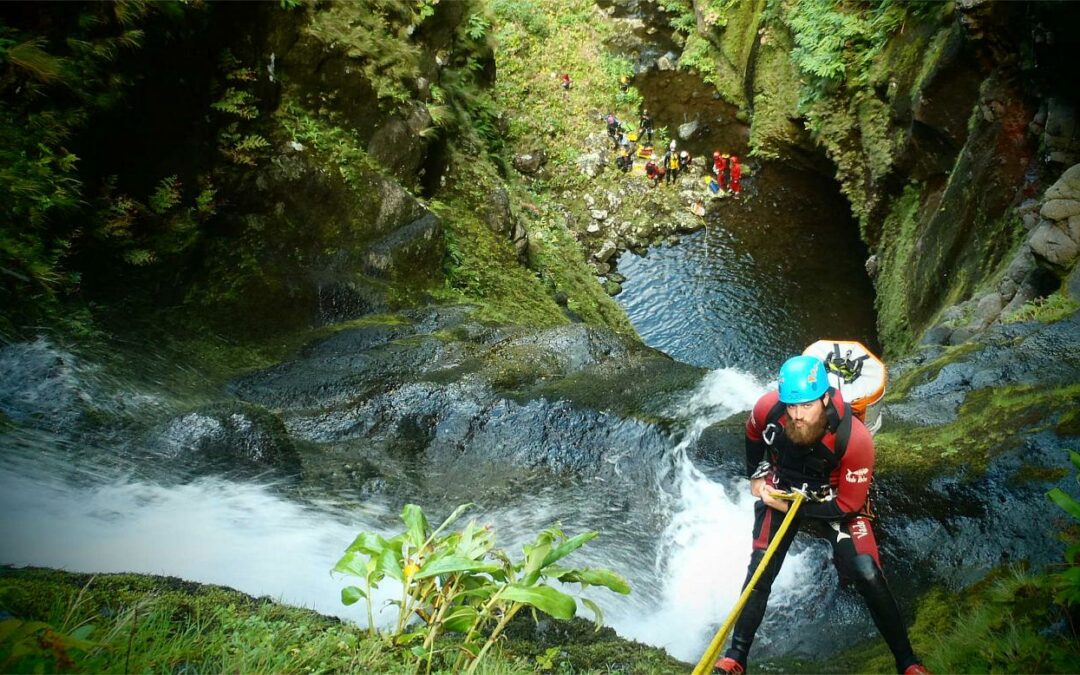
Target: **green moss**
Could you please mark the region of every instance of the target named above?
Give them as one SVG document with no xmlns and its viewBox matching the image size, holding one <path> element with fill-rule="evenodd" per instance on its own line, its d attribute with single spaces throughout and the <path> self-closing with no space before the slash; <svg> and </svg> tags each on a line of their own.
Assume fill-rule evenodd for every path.
<svg viewBox="0 0 1080 675">
<path fill-rule="evenodd" d="M 413 672 L 401 649 L 348 623 L 307 610 L 278 604 L 268 598 L 255 598 L 224 587 L 197 584 L 172 578 L 124 574 L 86 575 L 49 570 L 0 568 L 0 609 L 20 621 L 46 621 L 52 631 L 49 646 L 32 639 L 21 646 L 27 649 L 23 656 L 11 659 L 10 633 L 0 636 L 0 665 L 5 672 L 231 672 L 258 673 Z M 491 673 L 541 672 L 557 665 L 561 672 L 675 672 L 686 667 L 657 649 L 621 639 L 610 629 L 595 631 L 590 623 L 577 619 L 569 622 L 550 621 L 545 631 L 536 630 L 530 618 L 516 619 L 506 640 L 487 657 L 478 672 Z M 452 636 L 439 642 L 452 655 L 460 644 Z M 65 642 L 72 637 L 82 642 Z"/>
<path fill-rule="evenodd" d="M 789 32 L 783 25 L 768 25 L 764 37 L 767 43 L 760 48 L 757 61 L 754 65 L 754 111 L 751 126 L 750 144 L 753 155 L 767 159 L 781 159 L 789 146 L 793 145 L 802 134 L 802 128 L 791 120 L 797 117 L 798 103 L 802 82 L 797 69 L 790 59 L 790 51 L 793 46 Z"/>
<path fill-rule="evenodd" d="M 700 382 L 704 373 L 701 369 L 659 357 L 648 356 L 624 359 L 614 366 L 587 369 L 569 376 L 549 381 L 542 380 L 518 393 L 519 400 L 542 398 L 554 400 L 565 400 L 588 409 L 611 411 L 621 416 L 635 418 L 654 423 L 666 423 L 675 397 L 680 396 Z"/>
<path fill-rule="evenodd" d="M 1048 417 L 1077 408 L 1080 403 L 1080 384 L 1054 388 L 1023 386 L 1001 387 L 970 392 L 958 410 L 956 422 L 936 427 L 892 426 L 875 436 L 878 469 L 882 471 L 893 471 L 915 477 L 935 474 L 945 469 L 964 468 L 972 480 L 986 469 L 990 461 L 1004 452 L 1022 446 L 1021 432 L 1025 429 L 1044 422 Z"/>
<path fill-rule="evenodd" d="M 83 575 L 36 569 L 16 570 L 0 570 L 0 606 L 17 619 L 46 621 L 57 634 L 84 636 L 89 642 L 80 648 L 37 649 L 18 661 L 4 662 L 4 671 L 40 667 L 89 672 L 158 672 L 175 670 L 225 672 L 340 672 L 346 670 L 401 670 L 397 656 L 384 644 L 332 618 L 254 598 L 223 587 L 198 585 L 172 578 L 125 575 Z"/>
<path fill-rule="evenodd" d="M 1069 472 L 1063 468 L 1050 468 L 1039 465 L 1025 464 L 1013 475 L 1012 480 L 1021 483 L 1030 482 L 1041 483 L 1056 482 L 1067 476 Z"/>
<path fill-rule="evenodd" d="M 1063 437 L 1070 436 L 1080 436 L 1080 410 L 1068 410 L 1059 419 L 1055 429 L 1056 434 Z"/>
<path fill-rule="evenodd" d="M 876 283 L 877 296 L 875 303 L 877 309 L 879 336 L 885 348 L 886 356 L 894 356 L 909 351 L 916 341 L 909 322 L 909 279 L 910 269 L 917 251 L 915 246 L 919 223 L 920 192 L 917 185 L 909 185 L 895 202 L 885 220 L 882 231 L 882 244 L 879 249 L 880 265 Z"/>
<path fill-rule="evenodd" d="M 931 362 L 912 369 L 905 373 L 894 382 L 890 382 L 884 400 L 887 403 L 900 401 L 908 397 L 911 388 L 931 381 L 938 376 L 942 368 L 982 348 L 977 343 L 969 342 L 961 345 L 944 348 L 943 353 Z"/>
<path fill-rule="evenodd" d="M 1080 645 L 1073 636 L 1063 634 L 1064 612 L 1053 600 L 1052 583 L 1048 575 L 1031 573 L 1016 567 L 1004 567 L 993 572 L 976 585 L 959 593 L 937 590 L 927 596 L 920 605 L 911 632 L 916 648 L 926 645 L 922 652 L 925 664 L 933 672 L 1013 672 L 1019 663 L 1026 672 L 1073 672 L 1080 661 Z"/>
</svg>

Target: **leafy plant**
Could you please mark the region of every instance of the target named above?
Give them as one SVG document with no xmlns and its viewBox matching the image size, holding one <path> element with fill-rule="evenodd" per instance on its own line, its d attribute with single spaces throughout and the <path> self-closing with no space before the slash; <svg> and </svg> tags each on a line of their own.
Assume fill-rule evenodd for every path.
<svg viewBox="0 0 1080 675">
<path fill-rule="evenodd" d="M 1061 572 L 1054 575 L 1056 590 L 1055 599 L 1065 605 L 1073 607 L 1080 606 L 1080 540 L 1074 540 L 1066 550 L 1065 555 L 1066 568 Z M 1054 488 L 1047 493 L 1047 497 L 1080 524 L 1080 502 L 1059 488 Z M 1080 453 L 1070 450 L 1070 459 L 1074 467 L 1080 472 Z M 1076 478 L 1080 483 L 1080 473 Z"/>
<path fill-rule="evenodd" d="M 257 118 L 256 98 L 250 93 L 229 86 L 218 100 L 211 104 L 212 108 L 221 112 L 231 114 L 246 120 Z"/>
<path fill-rule="evenodd" d="M 432 531 L 420 506 L 409 504 L 400 513 L 406 531 L 389 539 L 373 533 L 360 532 L 333 570 L 362 580 L 363 586 L 350 585 L 342 589 L 342 603 L 349 605 L 365 600 L 370 632 L 375 632 L 371 593 L 387 576 L 402 585 L 401 597 L 393 603 L 398 607 L 398 616 L 390 636 L 396 645 L 408 647 L 418 670 L 424 665 L 430 673 L 435 655 L 441 651 L 437 641 L 447 630 L 464 635 L 452 668 L 473 673 L 513 617 L 525 607 L 537 609 L 558 619 L 570 619 L 576 614 L 576 599 L 553 586 L 549 582 L 578 583 L 583 587 L 599 585 L 624 594 L 631 590 L 625 579 L 608 569 L 577 569 L 562 567 L 556 563 L 598 535 L 595 531 L 569 537 L 556 527 L 543 530 L 532 544 L 524 546 L 524 557 L 516 562 L 496 547 L 491 528 L 471 522 L 462 530 L 443 534 L 471 505 L 461 505 L 440 525 Z M 593 613 L 599 628 L 603 612 L 593 601 L 580 598 Z"/>
<path fill-rule="evenodd" d="M 176 174 L 162 179 L 149 198 L 149 205 L 151 210 L 158 215 L 163 215 L 177 204 L 180 200 L 180 185 Z"/>
</svg>

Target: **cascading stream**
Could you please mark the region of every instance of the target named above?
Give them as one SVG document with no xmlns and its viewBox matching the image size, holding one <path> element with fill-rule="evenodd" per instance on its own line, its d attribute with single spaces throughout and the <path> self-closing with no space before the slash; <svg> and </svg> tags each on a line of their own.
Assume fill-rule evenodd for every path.
<svg viewBox="0 0 1080 675">
<path fill-rule="evenodd" d="M 363 612 L 340 604 L 340 590 L 346 580 L 331 577 L 328 571 L 359 530 L 389 534 L 396 530 L 396 509 L 376 498 L 345 510 L 340 503 L 298 502 L 276 484 L 214 476 L 177 481 L 175 476 L 156 475 L 152 460 L 137 459 L 124 447 L 86 448 L 65 434 L 65 427 L 50 429 L 15 427 L 0 434 L 0 508 L 6 516 L 0 524 L 0 563 L 51 567 L 80 572 L 132 572 L 167 575 L 226 586 L 363 623 Z M 740 371 L 724 369 L 710 373 L 679 414 L 691 426 L 670 456 L 673 478 L 655 492 L 656 503 L 635 505 L 630 511 L 605 503 L 589 480 L 555 483 L 515 504 L 478 510 L 472 516 L 494 527 L 501 546 L 514 554 L 541 529 L 559 520 L 572 532 L 595 528 L 603 535 L 577 554 L 576 565 L 609 567 L 627 576 L 635 590 L 627 597 L 591 590 L 588 595 L 604 608 L 608 622 L 622 635 L 669 649 L 674 656 L 694 660 L 738 595 L 749 551 L 750 504 L 743 480 L 724 486 L 704 476 L 685 455 L 704 427 L 749 406 L 762 390 L 761 384 Z M 58 415 L 74 403 L 56 396 L 57 387 L 43 400 L 30 400 L 51 389 L 29 381 L 21 394 L 9 390 L 3 408 L 19 398 L 25 410 L 48 403 Z M 435 517 L 454 506 L 420 494 L 417 501 Z M 782 589 L 796 572 L 798 555 L 778 583 Z M 394 598 L 399 590 L 384 584 L 376 600 Z M 95 372 L 84 364 L 68 373 L 72 377 Z M 47 349 L 35 353 L 45 361 L 57 357 Z M 385 609 L 377 620 L 389 624 L 392 612 Z"/>
</svg>

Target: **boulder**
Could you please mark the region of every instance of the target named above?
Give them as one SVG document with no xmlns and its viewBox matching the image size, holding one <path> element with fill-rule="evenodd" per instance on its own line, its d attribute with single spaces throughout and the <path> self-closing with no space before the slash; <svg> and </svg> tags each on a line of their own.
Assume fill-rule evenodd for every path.
<svg viewBox="0 0 1080 675">
<path fill-rule="evenodd" d="M 373 282 L 362 277 L 349 280 L 333 279 L 321 282 L 316 281 L 317 309 L 318 323 L 322 325 L 332 324 L 355 319 L 370 314 L 385 312 L 388 308 L 386 293 Z"/>
<path fill-rule="evenodd" d="M 1051 161 L 1066 163 L 1074 163 L 1080 155 L 1080 125 L 1078 125 L 1076 109 L 1068 100 L 1059 97 L 1050 99 L 1048 103 L 1048 113 L 1043 137 L 1045 145 L 1049 151 L 1048 155 Z"/>
<path fill-rule="evenodd" d="M 1040 264 L 1060 276 L 1070 270 L 1080 252 L 1080 244 L 1070 236 L 1069 232 L 1057 224 L 1046 221 L 1034 230 L 1029 241 L 1029 246 L 1035 258 Z"/>
<path fill-rule="evenodd" d="M 1069 199 L 1051 199 L 1046 202 L 1040 211 L 1040 215 L 1051 220 L 1060 220 L 1067 219 L 1072 216 L 1080 214 L 1080 201 Z"/>
<path fill-rule="evenodd" d="M 527 175 L 531 175 L 536 173 L 546 164 L 547 158 L 545 151 L 541 149 L 528 153 L 516 155 L 513 160 L 513 166 L 519 172 Z"/>
<path fill-rule="evenodd" d="M 261 407 L 237 402 L 229 402 L 186 413 L 173 418 L 159 434 L 157 443 L 150 443 L 164 456 L 181 462 L 189 468 L 208 468 L 235 471 L 261 471 L 272 467 L 295 474 L 299 469 L 299 458 L 282 422 L 270 412 Z"/>
<path fill-rule="evenodd" d="M 578 167 L 580 172 L 591 178 L 595 178 L 603 171 L 605 160 L 601 153 L 595 152 L 590 153 L 586 153 L 580 156 L 577 161 Z"/>
<path fill-rule="evenodd" d="M 678 55 L 673 51 L 669 51 L 657 59 L 656 64 L 657 69 L 663 71 L 671 71 L 677 69 Z"/>
<path fill-rule="evenodd" d="M 439 274 L 445 247 L 441 222 L 435 214 L 428 212 L 423 216 L 409 224 L 399 228 L 372 244 L 363 257 L 362 266 L 365 273 L 375 277 L 398 279 L 421 277 L 433 279 Z"/>
<path fill-rule="evenodd" d="M 1067 199 L 1080 200 L 1080 164 L 1076 164 L 1065 171 L 1051 187 L 1046 191 L 1045 196 L 1046 200 L 1059 199 Z"/>
<path fill-rule="evenodd" d="M 480 216 L 490 230 L 500 235 L 512 243 L 518 256 L 523 256 L 528 246 L 528 234 L 524 227 L 511 209 L 509 195 L 505 188 L 500 187 L 493 190 L 489 193 Z"/>
<path fill-rule="evenodd" d="M 694 136 L 700 127 L 700 123 L 696 120 L 692 120 L 692 121 L 679 125 L 678 130 L 678 137 L 683 140 L 688 140 Z"/>
<path fill-rule="evenodd" d="M 427 141 L 421 132 L 432 125 L 432 118 L 424 105 L 415 105 L 404 117 L 398 116 L 391 117 L 375 131 L 367 147 L 368 153 L 396 178 L 405 181 L 411 180 L 416 174 L 424 160 Z"/>
<path fill-rule="evenodd" d="M 594 256 L 598 261 L 606 263 L 618 250 L 616 244 L 610 240 L 606 240 Z"/>
</svg>

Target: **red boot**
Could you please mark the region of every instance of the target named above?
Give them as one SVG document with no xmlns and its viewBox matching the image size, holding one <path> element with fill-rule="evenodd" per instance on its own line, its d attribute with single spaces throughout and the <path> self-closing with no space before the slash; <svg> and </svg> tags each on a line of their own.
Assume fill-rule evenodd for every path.
<svg viewBox="0 0 1080 675">
<path fill-rule="evenodd" d="M 724 657 L 714 664 L 713 673 L 724 673 L 732 675 L 742 675 L 745 671 L 745 666 L 735 659 L 728 657 Z"/>
<path fill-rule="evenodd" d="M 904 671 L 903 675 L 931 675 L 930 671 L 925 668 L 921 663 L 916 663 L 907 667 Z"/>
</svg>

